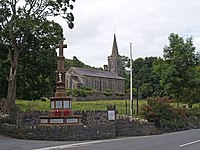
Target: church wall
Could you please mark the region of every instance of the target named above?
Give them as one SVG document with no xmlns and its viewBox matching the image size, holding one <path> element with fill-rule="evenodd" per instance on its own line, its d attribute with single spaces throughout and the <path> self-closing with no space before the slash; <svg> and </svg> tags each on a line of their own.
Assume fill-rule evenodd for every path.
<svg viewBox="0 0 200 150">
<path fill-rule="evenodd" d="M 108 78 L 97 77 L 89 76 L 78 76 L 77 75 L 78 79 L 82 85 L 83 86 L 88 87 L 97 91 L 98 92 L 104 92 L 108 90 L 110 90 L 112 92 L 124 93 L 124 82 L 123 80 Z M 71 78 L 69 74 L 67 75 L 66 76 L 66 88 L 74 89 L 79 87 L 77 81 L 75 81 Z"/>
<path fill-rule="evenodd" d="M 114 92 L 124 93 L 124 87 L 120 85 L 124 84 L 123 83 L 123 80 L 112 79 L 110 78 L 95 77 L 87 76 L 86 78 L 85 76 L 85 81 L 86 81 L 84 85 L 83 83 L 83 86 L 87 86 L 91 88 L 97 90 L 95 91 L 103 92 L 107 90 L 111 90 L 109 91 Z"/>
</svg>

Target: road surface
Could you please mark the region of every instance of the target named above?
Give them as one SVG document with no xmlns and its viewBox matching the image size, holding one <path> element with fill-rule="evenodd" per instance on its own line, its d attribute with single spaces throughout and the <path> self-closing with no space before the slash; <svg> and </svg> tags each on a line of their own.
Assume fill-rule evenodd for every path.
<svg viewBox="0 0 200 150">
<path fill-rule="evenodd" d="M 0 136 L 0 149 L 3 150 L 200 150 L 200 129 L 195 129 L 197 130 L 191 130 L 185 131 L 166 134 L 160 135 L 147 136 L 135 137 L 128 137 L 113 139 L 102 140 L 88 141 L 52 141 L 22 140 L 10 138 L 2 136 Z"/>
</svg>

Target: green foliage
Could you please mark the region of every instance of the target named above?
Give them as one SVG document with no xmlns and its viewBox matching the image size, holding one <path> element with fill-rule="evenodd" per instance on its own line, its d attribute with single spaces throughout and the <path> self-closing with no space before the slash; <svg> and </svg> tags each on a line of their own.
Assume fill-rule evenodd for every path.
<svg viewBox="0 0 200 150">
<path fill-rule="evenodd" d="M 104 95 L 107 96 L 111 96 L 113 94 L 110 89 L 106 89 L 104 92 Z"/>
<path fill-rule="evenodd" d="M 150 84 L 151 83 L 144 83 L 146 84 L 141 84 L 143 85 L 139 88 L 140 94 L 141 96 L 145 98 L 152 96 L 153 89 Z"/>
<path fill-rule="evenodd" d="M 95 69 L 104 70 L 102 68 L 98 68 L 90 66 L 85 64 L 81 61 L 75 56 L 74 55 L 72 60 L 70 59 L 65 59 L 65 63 L 64 64 L 65 70 L 67 70 L 71 67 L 76 67 L 88 69 Z"/>
<path fill-rule="evenodd" d="M 93 91 L 91 88 L 87 87 L 83 87 L 79 89 L 68 89 L 66 90 L 68 94 L 69 95 L 73 97 L 85 97 L 89 95 L 92 95 Z"/>
<path fill-rule="evenodd" d="M 164 88 L 169 96 L 171 96 L 179 102 L 180 100 L 189 99 L 188 95 L 191 95 L 189 94 L 185 95 L 186 91 L 190 93 L 190 87 L 194 87 L 192 86 L 194 85 L 190 84 L 195 82 L 191 82 L 195 77 L 196 74 L 194 72 L 194 66 L 196 66 L 199 60 L 197 58 L 195 54 L 195 48 L 193 45 L 192 38 L 188 38 L 185 40 L 181 37 L 179 37 L 179 35 L 172 33 L 169 37 L 169 46 L 164 47 L 164 62 L 162 63 L 163 67 L 156 67 L 158 68 L 162 68 L 161 75 L 161 84 Z"/>
<path fill-rule="evenodd" d="M 21 54 L 21 55 L 23 59 L 20 59 L 19 74 L 21 75 L 18 77 L 17 88 L 17 97 L 20 99 L 38 99 L 43 96 L 47 97 L 52 96 L 54 91 L 55 73 L 57 60 L 57 56 L 55 50 L 55 46 L 59 40 L 61 33 L 62 35 L 62 30 L 60 26 L 56 23 L 47 21 L 47 22 L 41 24 L 43 24 L 40 28 L 40 30 L 33 35 L 31 34 L 28 39 L 27 50 L 26 52 Z M 34 35 L 36 34 L 37 36 Z"/>
<path fill-rule="evenodd" d="M 136 96 L 137 92 L 137 89 L 136 88 L 132 88 L 132 95 L 135 96 Z M 127 89 L 127 93 L 130 94 L 130 89 Z"/>
<path fill-rule="evenodd" d="M 156 123 L 157 127 L 170 128 L 185 128 L 187 124 L 186 125 L 186 120 L 185 120 L 187 113 L 186 109 L 182 108 L 175 108 L 171 105 L 169 104 L 173 101 L 167 97 L 163 97 L 163 98 L 158 97 L 156 98 L 150 98 L 146 101 L 148 101 L 148 105 L 143 106 L 142 111 L 143 109 L 142 114 L 148 121 L 152 121 Z"/>
<path fill-rule="evenodd" d="M 34 110 L 42 111 L 46 111 L 50 109 L 50 102 L 47 98 L 46 101 L 38 100 L 33 101 L 25 100 L 17 100 L 16 103 L 18 107 L 19 107 L 21 111 L 26 111 L 24 112 L 29 111 L 36 111 Z"/>
<path fill-rule="evenodd" d="M 61 28 L 53 22 L 47 20 L 47 17 L 52 16 L 60 16 L 66 20 L 69 28 L 73 28 L 73 23 L 74 19 L 73 14 L 69 11 L 73 9 L 73 5 L 70 3 L 76 0 L 59 0 L 39 1 L 27 0 L 22 3 L 19 1 L 14 1 L 2 0 L 0 3 L 0 43 L 6 48 L 7 52 L 6 52 L 9 62 L 10 60 L 9 67 L 8 84 L 7 97 L 6 95 L 7 103 L 7 109 L 9 112 L 9 107 L 14 106 L 16 98 L 16 86 L 22 86 L 18 90 L 18 94 L 24 91 L 29 91 L 29 94 L 31 94 L 31 98 L 35 98 L 42 93 L 38 92 L 39 87 L 40 88 L 48 92 L 44 94 L 46 95 L 51 90 L 48 82 L 52 80 L 51 77 L 47 76 L 48 72 L 48 67 L 54 66 L 54 62 L 53 55 L 55 55 L 55 51 L 51 51 L 53 49 L 55 48 L 55 42 L 58 42 L 58 39 L 63 38 Z M 33 69 L 30 73 L 29 77 L 32 77 L 31 84 L 26 78 L 28 76 L 22 76 L 24 75 L 19 73 L 27 73 L 26 71 L 30 71 L 30 66 Z M 45 67 L 46 59 L 41 58 L 45 55 L 46 57 L 51 56 L 49 61 L 53 63 L 48 63 Z M 42 83 L 47 83 L 49 87 L 41 87 Z M 17 84 L 17 77 L 19 74 L 21 79 Z M 48 54 L 42 52 L 45 50 L 50 50 Z M 44 69 L 39 76 L 38 72 Z M 41 85 L 37 85 L 38 80 L 41 84 Z M 41 64 L 39 68 L 35 66 Z M 46 73 L 44 76 L 42 75 L 45 71 Z M 20 72 L 20 69 L 24 71 Z M 35 77 L 35 72 L 37 72 Z M 19 85 L 22 83 L 24 85 Z M 30 62 L 30 60 L 34 62 Z M 33 70 L 38 69 L 40 70 Z"/>
<path fill-rule="evenodd" d="M 200 103 L 196 104 L 191 108 L 188 110 L 189 116 L 195 116 L 200 117 Z"/>
<path fill-rule="evenodd" d="M 135 89 L 138 89 L 139 93 L 139 97 L 144 98 L 151 97 L 156 95 L 157 97 L 158 91 L 162 91 L 159 80 L 156 73 L 155 73 L 153 68 L 154 64 L 158 59 L 159 58 L 153 57 L 146 57 L 145 59 L 141 58 L 136 59 L 133 63 L 133 85 Z"/>
<path fill-rule="evenodd" d="M 75 55 L 72 60 L 68 59 L 65 59 L 65 65 L 64 63 L 65 67 L 65 70 L 67 70 L 71 67 L 78 67 L 82 68 L 86 65 L 84 63 L 79 60 L 78 59 Z"/>
</svg>

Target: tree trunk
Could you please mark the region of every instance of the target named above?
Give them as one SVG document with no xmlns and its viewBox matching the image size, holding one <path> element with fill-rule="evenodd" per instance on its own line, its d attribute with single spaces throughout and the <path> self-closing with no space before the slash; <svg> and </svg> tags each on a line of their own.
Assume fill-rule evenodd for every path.
<svg viewBox="0 0 200 150">
<path fill-rule="evenodd" d="M 12 79 L 8 81 L 8 88 L 7 93 L 8 91 L 6 99 L 7 101 L 7 108 L 6 108 L 9 113 L 10 108 L 15 106 L 16 94 L 16 74 L 15 76 L 14 74 Z"/>
<path fill-rule="evenodd" d="M 4 105 L 3 111 L 6 113 L 10 113 L 10 110 L 15 107 L 16 93 L 16 87 L 17 75 L 17 71 L 18 61 L 16 58 L 15 61 L 13 61 L 11 65 L 10 72 L 8 79 L 8 88 L 7 93 L 5 107 Z"/>
</svg>

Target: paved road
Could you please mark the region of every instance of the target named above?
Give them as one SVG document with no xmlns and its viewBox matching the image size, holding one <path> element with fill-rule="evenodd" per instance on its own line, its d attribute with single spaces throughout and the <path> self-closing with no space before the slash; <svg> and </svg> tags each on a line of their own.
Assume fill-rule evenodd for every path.
<svg viewBox="0 0 200 150">
<path fill-rule="evenodd" d="M 152 136 L 134 137 L 123 138 L 113 139 L 104 140 L 90 141 L 71 141 L 73 142 L 65 141 L 45 141 L 25 140 L 21 140 L 0 136 L 0 149 L 3 150 L 33 150 L 31 149 L 38 150 L 62 150 L 60 149 L 67 150 L 200 150 L 200 129 L 196 130 L 192 130 L 174 133 L 159 135 Z"/>
</svg>

